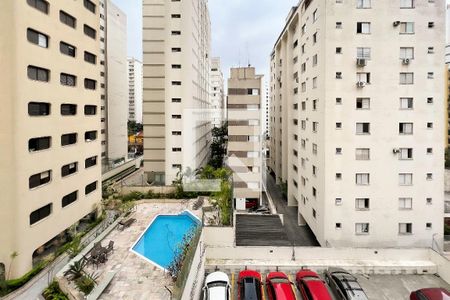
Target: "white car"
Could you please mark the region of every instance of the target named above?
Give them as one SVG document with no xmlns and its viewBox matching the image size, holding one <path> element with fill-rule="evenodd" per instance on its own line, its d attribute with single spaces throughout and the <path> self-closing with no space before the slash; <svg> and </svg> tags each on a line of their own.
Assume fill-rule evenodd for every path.
<svg viewBox="0 0 450 300">
<path fill-rule="evenodd" d="M 227 274 L 217 271 L 219 272 L 214 272 L 210 274 L 206 277 L 205 282 L 203 289 L 204 295 L 203 300 L 230 300 L 230 283 Z"/>
</svg>

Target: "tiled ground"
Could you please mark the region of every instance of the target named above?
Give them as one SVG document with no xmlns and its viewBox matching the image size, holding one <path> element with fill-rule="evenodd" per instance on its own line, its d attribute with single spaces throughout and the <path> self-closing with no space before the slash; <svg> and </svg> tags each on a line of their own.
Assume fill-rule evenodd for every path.
<svg viewBox="0 0 450 300">
<path fill-rule="evenodd" d="M 200 211 L 192 211 L 192 202 L 181 201 L 178 203 L 165 204 L 161 203 L 143 204 L 138 205 L 135 213 L 131 216 L 137 220 L 132 226 L 122 231 L 116 229 L 109 234 L 102 242 L 102 246 L 106 246 L 110 240 L 114 241 L 114 251 L 109 257 L 108 261 L 104 264 L 99 266 L 98 270 L 94 266 L 89 266 L 90 271 L 94 271 L 103 275 L 110 271 L 118 271 L 108 287 L 99 299 L 116 299 L 145 300 L 150 299 L 154 300 L 165 299 L 169 299 L 169 292 L 163 287 L 166 286 L 172 290 L 173 284 L 169 276 L 162 271 L 129 250 L 155 216 L 159 214 L 177 214 L 186 209 L 189 209 L 200 217 Z"/>
</svg>

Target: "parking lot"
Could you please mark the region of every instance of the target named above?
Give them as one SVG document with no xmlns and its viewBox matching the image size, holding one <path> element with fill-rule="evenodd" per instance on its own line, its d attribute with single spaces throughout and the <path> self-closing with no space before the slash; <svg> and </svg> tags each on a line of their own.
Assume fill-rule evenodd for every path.
<svg viewBox="0 0 450 300">
<path fill-rule="evenodd" d="M 356 275 L 360 284 L 366 293 L 369 299 L 380 300 L 400 300 L 409 299 L 410 292 L 423 288 L 438 287 L 442 287 L 450 290 L 450 285 L 435 275 L 369 275 Z M 239 273 L 231 273 L 225 271 L 229 276 L 232 289 L 232 295 L 231 300 L 237 300 L 238 298 L 237 281 Z M 291 272 L 285 272 L 293 283 L 295 281 L 295 273 Z M 298 300 L 303 299 L 295 286 L 293 286 Z M 260 271 L 264 283 L 267 273 L 265 270 L 264 272 Z M 264 299 L 268 299 L 267 292 L 264 287 Z M 323 278 L 323 274 L 319 273 L 319 275 Z"/>
</svg>

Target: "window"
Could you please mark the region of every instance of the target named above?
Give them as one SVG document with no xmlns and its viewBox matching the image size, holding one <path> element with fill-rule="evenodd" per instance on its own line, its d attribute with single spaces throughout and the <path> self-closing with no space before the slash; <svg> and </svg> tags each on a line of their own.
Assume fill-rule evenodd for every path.
<svg viewBox="0 0 450 300">
<path fill-rule="evenodd" d="M 357 7 L 358 9 L 362 9 L 371 8 L 371 0 L 357 0 Z"/>
<path fill-rule="evenodd" d="M 342 22 L 336 22 L 336 29 L 342 29 Z"/>
<path fill-rule="evenodd" d="M 336 103 L 337 104 L 339 105 L 342 104 L 342 98 L 337 98 L 335 99 Z"/>
<path fill-rule="evenodd" d="M 314 77 L 312 82 L 313 88 L 313 89 L 317 88 L 317 77 Z"/>
<path fill-rule="evenodd" d="M 409 160 L 413 159 L 413 148 L 400 148 L 399 156 L 399 160 Z"/>
<path fill-rule="evenodd" d="M 38 81 L 47 82 L 49 81 L 50 73 L 51 72 L 47 69 L 42 68 L 30 65 L 30 66 L 27 67 L 27 74 L 29 79 Z"/>
<path fill-rule="evenodd" d="M 355 75 L 357 75 L 357 82 L 362 82 L 368 84 L 370 84 L 371 80 L 370 75 L 370 73 L 364 72 L 359 72 Z"/>
<path fill-rule="evenodd" d="M 49 136 L 45 137 L 41 137 L 29 139 L 28 144 L 28 148 L 30 152 L 40 151 L 42 150 L 49 149 L 51 145 L 51 137 Z"/>
<path fill-rule="evenodd" d="M 172 131 L 172 135 L 177 136 L 181 136 L 182 134 L 182 132 L 180 131 Z"/>
<path fill-rule="evenodd" d="M 60 52 L 64 54 L 69 56 L 74 57 L 76 56 L 76 47 L 71 45 L 64 42 L 60 42 Z"/>
<path fill-rule="evenodd" d="M 370 134 L 370 123 L 356 123 L 356 134 Z"/>
<path fill-rule="evenodd" d="M 412 208 L 412 198 L 406 198 L 403 197 L 399 198 L 399 209 L 404 210 L 411 210 Z"/>
<path fill-rule="evenodd" d="M 62 23 L 67 25 L 73 28 L 77 27 L 76 26 L 76 18 L 68 14 L 63 11 L 60 11 L 59 14 L 60 20 Z"/>
<path fill-rule="evenodd" d="M 96 115 L 97 110 L 97 106 L 93 105 L 85 105 L 84 108 L 84 114 L 87 115 Z"/>
<path fill-rule="evenodd" d="M 29 28 L 27 30 L 27 37 L 28 41 L 39 46 L 44 48 L 48 48 L 48 36 L 44 34 Z"/>
<path fill-rule="evenodd" d="M 434 52 L 434 47 L 428 47 L 428 54 L 433 54 Z"/>
<path fill-rule="evenodd" d="M 414 59 L 414 48 L 412 47 L 401 47 L 400 50 L 400 59 Z"/>
<path fill-rule="evenodd" d="M 77 111 L 77 105 L 73 104 L 62 104 L 60 108 L 61 115 L 65 116 L 68 115 L 76 115 Z"/>
<path fill-rule="evenodd" d="M 181 81 L 173 81 L 171 82 L 173 86 L 181 86 Z"/>
<path fill-rule="evenodd" d="M 342 224 L 340 223 L 336 223 L 335 226 L 336 229 L 341 229 L 342 228 Z"/>
<path fill-rule="evenodd" d="M 367 47 L 358 47 L 357 50 L 357 59 L 365 59 L 370 60 L 371 58 L 371 48 Z"/>
<path fill-rule="evenodd" d="M 434 26 L 434 22 L 428 22 L 428 28 L 433 28 Z"/>
<path fill-rule="evenodd" d="M 85 167 L 86 169 L 91 167 L 97 165 L 97 156 L 95 156 L 85 159 Z"/>
<path fill-rule="evenodd" d="M 317 149 L 317 144 L 313 143 L 312 146 L 312 153 L 316 155 L 318 150 Z"/>
<path fill-rule="evenodd" d="M 92 80 L 92 79 L 85 78 L 84 81 L 84 87 L 87 89 L 91 90 L 95 90 L 96 88 L 96 82 L 97 84 L 96 80 Z"/>
<path fill-rule="evenodd" d="M 313 132 L 317 132 L 318 128 L 318 122 L 312 122 L 312 130 Z"/>
<path fill-rule="evenodd" d="M 400 0 L 400 8 L 414 8 L 414 0 Z"/>
<path fill-rule="evenodd" d="M 76 87 L 76 76 L 70 74 L 62 73 L 60 75 L 60 81 L 61 85 L 70 86 L 74 87 L 75 85 Z"/>
<path fill-rule="evenodd" d="M 91 193 L 97 189 L 97 181 L 94 182 L 89 184 L 85 186 L 85 195 L 87 195 Z"/>
<path fill-rule="evenodd" d="M 432 72 L 428 72 L 427 75 L 428 80 L 429 79 L 433 79 L 434 77 L 434 73 Z"/>
<path fill-rule="evenodd" d="M 433 148 L 427 148 L 427 154 L 433 154 Z"/>
<path fill-rule="evenodd" d="M 342 47 L 336 47 L 336 54 L 342 54 Z"/>
<path fill-rule="evenodd" d="M 413 123 L 399 123 L 399 133 L 402 134 L 413 134 Z"/>
<path fill-rule="evenodd" d="M 400 109 L 406 110 L 411 109 L 413 109 L 413 98 L 409 97 L 405 98 L 404 96 L 404 98 L 400 98 Z"/>
<path fill-rule="evenodd" d="M 432 229 L 432 223 L 426 223 L 426 228 L 427 230 Z"/>
<path fill-rule="evenodd" d="M 413 174 L 411 173 L 400 173 L 399 176 L 399 185 L 408 186 L 413 184 Z"/>
<path fill-rule="evenodd" d="M 342 129 L 342 123 L 340 122 L 336 122 L 335 124 L 335 128 L 338 129 Z"/>
<path fill-rule="evenodd" d="M 318 32 L 314 33 L 312 37 L 313 37 L 313 44 L 317 43 L 317 33 Z"/>
<path fill-rule="evenodd" d="M 318 61 L 318 56 L 316 53 L 313 57 L 313 60 L 312 65 L 315 66 L 317 65 Z"/>
<path fill-rule="evenodd" d="M 89 142 L 93 141 L 97 139 L 97 131 L 89 131 L 85 132 L 85 141 L 88 142 Z"/>
<path fill-rule="evenodd" d="M 96 6 L 92 1 L 88 0 L 84 0 L 84 7 L 90 11 L 95 14 L 96 10 Z"/>
<path fill-rule="evenodd" d="M 75 144 L 77 141 L 77 134 L 75 133 L 71 133 L 69 134 L 65 134 L 61 136 L 61 146 L 65 146 Z"/>
<path fill-rule="evenodd" d="M 172 98 L 172 102 L 175 103 L 181 103 L 181 98 Z"/>
<path fill-rule="evenodd" d="M 337 180 L 341 180 L 342 178 L 342 173 L 336 173 L 335 176 L 336 181 Z"/>
<path fill-rule="evenodd" d="M 172 147 L 172 152 L 181 152 L 182 150 L 182 148 L 178 147 L 174 147 L 173 149 Z"/>
<path fill-rule="evenodd" d="M 315 219 L 317 216 L 316 210 L 314 209 L 312 209 L 312 214 Z"/>
<path fill-rule="evenodd" d="M 336 148 L 335 151 L 336 149 L 336 154 L 339 155 L 343 154 L 342 153 L 342 148 Z"/>
<path fill-rule="evenodd" d="M 32 189 L 38 187 L 47 183 L 50 182 L 51 178 L 51 170 L 48 170 L 37 174 L 35 174 L 29 177 L 29 188 Z"/>
<path fill-rule="evenodd" d="M 404 85 L 409 84 L 413 84 L 414 82 L 414 73 L 410 72 L 408 73 L 400 73 L 400 84 Z"/>
<path fill-rule="evenodd" d="M 426 198 L 426 201 L 427 205 L 431 205 L 432 203 L 432 198 Z"/>
<path fill-rule="evenodd" d="M 181 15 L 179 14 L 173 14 L 172 13 L 171 18 L 181 18 Z"/>
<path fill-rule="evenodd" d="M 369 234 L 369 223 L 356 223 L 355 226 L 355 233 L 358 235 L 362 235 Z"/>
<path fill-rule="evenodd" d="M 29 5 L 46 14 L 48 14 L 48 9 L 49 5 L 47 1 L 43 0 L 27 0 L 28 5 Z"/>
<path fill-rule="evenodd" d="M 177 47 L 175 47 L 171 49 L 173 53 L 174 52 L 181 52 L 181 48 Z"/>
<path fill-rule="evenodd" d="M 357 33 L 360 34 L 370 34 L 370 27 L 371 23 L 369 22 L 357 22 Z"/>
<path fill-rule="evenodd" d="M 77 172 L 78 167 L 78 163 L 77 162 L 73 162 L 75 163 L 72 163 L 65 165 L 61 168 L 61 176 L 64 177 L 68 176 Z"/>
<path fill-rule="evenodd" d="M 62 199 L 61 204 L 63 208 L 69 205 L 77 200 L 78 196 L 78 191 L 75 191 L 67 195 L 65 195 Z"/>
<path fill-rule="evenodd" d="M 427 104 L 432 104 L 433 102 L 433 97 L 428 97 L 427 100 Z"/>
<path fill-rule="evenodd" d="M 336 79 L 342 79 L 342 72 L 336 72 Z"/>
<path fill-rule="evenodd" d="M 50 103 L 40 102 L 29 102 L 28 105 L 28 112 L 29 116 L 46 116 L 50 114 L 50 107 L 51 107 Z"/>
<path fill-rule="evenodd" d="M 335 205 L 339 206 L 342 205 L 342 198 L 335 198 Z"/>
<path fill-rule="evenodd" d="M 407 235 L 412 234 L 412 223 L 399 223 L 399 234 L 403 235 Z"/>
<path fill-rule="evenodd" d="M 89 26 L 85 24 L 84 25 L 84 34 L 94 39 L 96 39 L 96 30 Z"/>
<path fill-rule="evenodd" d="M 357 173 L 356 176 L 356 184 L 359 185 L 369 185 L 370 181 L 370 174 L 368 173 Z"/>
<path fill-rule="evenodd" d="M 315 22 L 318 18 L 318 14 L 317 9 L 313 12 L 313 22 Z"/>
<path fill-rule="evenodd" d="M 182 68 L 181 64 L 172 64 L 172 69 L 181 69 Z"/>
<path fill-rule="evenodd" d="M 84 54 L 84 60 L 89 63 L 94 64 L 96 64 L 96 55 L 93 54 L 89 52 L 85 51 Z"/>
<path fill-rule="evenodd" d="M 428 180 L 432 180 L 433 178 L 433 174 L 431 173 L 427 173 L 426 176 L 427 181 Z"/>
<path fill-rule="evenodd" d="M 358 160 L 370 160 L 370 149 L 368 148 L 356 148 L 355 153 L 355 159 Z"/>
<path fill-rule="evenodd" d="M 183 117 L 180 115 L 172 115 L 172 119 L 180 119 Z"/>
<path fill-rule="evenodd" d="M 355 202 L 355 206 L 356 210 L 369 210 L 370 199 L 368 198 L 356 198 Z"/>
<path fill-rule="evenodd" d="M 45 206 L 40 208 L 37 210 L 33 211 L 30 215 L 29 219 L 30 225 L 32 225 L 46 218 L 51 214 L 52 210 L 52 204 L 50 203 Z"/>
<path fill-rule="evenodd" d="M 400 34 L 414 34 L 414 22 L 401 22 L 400 25 Z"/>
<path fill-rule="evenodd" d="M 370 98 L 357 98 L 356 101 L 356 109 L 370 109 Z"/>
</svg>

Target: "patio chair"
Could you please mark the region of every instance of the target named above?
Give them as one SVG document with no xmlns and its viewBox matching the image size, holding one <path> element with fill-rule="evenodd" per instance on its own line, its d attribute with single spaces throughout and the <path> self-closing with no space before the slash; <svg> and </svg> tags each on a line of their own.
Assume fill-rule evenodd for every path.
<svg viewBox="0 0 450 300">
<path fill-rule="evenodd" d="M 114 252 L 114 241 L 111 240 L 106 248 L 106 253 L 108 254 L 112 252 Z"/>
<path fill-rule="evenodd" d="M 120 225 L 121 230 L 123 230 L 128 227 L 132 225 L 136 220 L 137 219 L 131 218 L 125 221 L 123 221 L 123 220 L 118 223 L 119 227 Z"/>
</svg>

